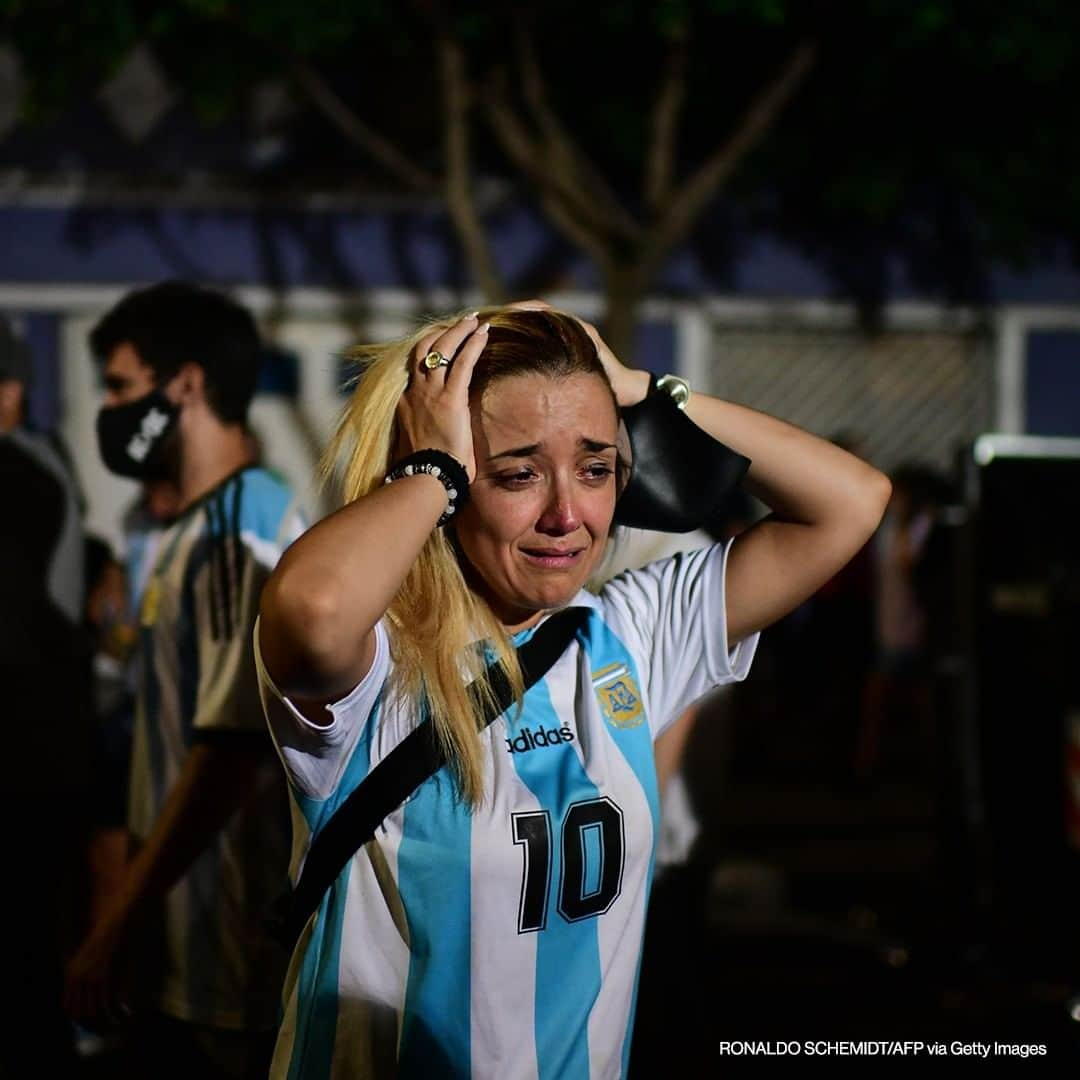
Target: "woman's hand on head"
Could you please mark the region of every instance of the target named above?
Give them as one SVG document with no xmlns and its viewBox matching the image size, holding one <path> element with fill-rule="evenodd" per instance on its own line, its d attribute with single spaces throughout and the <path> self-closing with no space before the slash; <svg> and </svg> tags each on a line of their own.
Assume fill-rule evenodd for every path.
<svg viewBox="0 0 1080 1080">
<path fill-rule="evenodd" d="M 647 371 L 630 368 L 621 363 L 592 324 L 583 319 L 577 319 L 596 346 L 599 358 L 611 383 L 619 408 L 626 408 L 639 403 L 647 396 L 649 385 L 649 375 Z"/>
<path fill-rule="evenodd" d="M 578 316 L 574 316 L 592 340 L 612 387 L 619 407 L 623 408 L 638 404 L 648 394 L 649 380 L 648 372 L 628 367 L 621 363 L 601 336 L 595 326 Z M 550 310 L 551 306 L 542 300 L 532 299 L 513 303 L 509 307 L 524 310 Z"/>
<path fill-rule="evenodd" d="M 420 340 L 410 358 L 410 382 L 398 405 L 397 415 L 401 437 L 400 451 L 403 456 L 424 449 L 437 449 L 449 453 L 463 464 L 471 481 L 475 478 L 476 469 L 469 404 L 469 387 L 475 365 L 487 341 L 488 323 L 481 324 L 475 316 L 469 316 L 448 328 L 434 332 Z M 425 357 L 435 351 L 450 361 L 449 365 L 431 368 L 425 364 Z"/>
</svg>

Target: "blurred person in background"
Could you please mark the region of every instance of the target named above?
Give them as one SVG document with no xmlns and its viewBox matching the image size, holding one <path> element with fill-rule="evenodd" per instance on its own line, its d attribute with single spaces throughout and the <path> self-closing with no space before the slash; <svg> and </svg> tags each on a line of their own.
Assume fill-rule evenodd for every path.
<svg viewBox="0 0 1080 1080">
<path fill-rule="evenodd" d="M 129 669 L 137 634 L 136 625 L 129 615 L 127 582 L 123 564 L 115 557 L 107 541 L 93 536 L 87 538 L 87 594 L 86 619 L 93 650 L 95 738 L 93 797 L 90 804 L 91 832 L 89 843 L 90 894 L 88 923 L 93 924 L 101 913 L 105 898 L 121 875 L 126 860 L 127 836 L 125 824 L 127 783 L 133 715 L 133 690 Z"/>
<path fill-rule="evenodd" d="M 294 795 L 297 870 L 332 813 L 410 733 L 429 723 L 447 752 L 444 764 L 387 816 L 332 883 L 301 930 L 287 982 L 272 1076 L 617 1076 L 626 1072 L 659 811 L 652 741 L 708 688 L 746 676 L 759 633 L 831 576 L 876 527 L 887 500 L 888 479 L 844 451 L 767 415 L 694 392 L 685 403 L 687 418 L 752 461 L 746 484 L 774 513 L 731 541 L 629 570 L 594 594 L 584 589 L 606 548 L 624 470 L 617 447 L 620 414 L 658 393 L 646 372 L 624 368 L 590 326 L 544 305 L 527 304 L 433 322 L 409 338 L 364 350 L 365 365 L 330 457 L 345 456 L 345 506 L 307 531 L 287 552 L 265 588 L 256 638 L 265 708 Z M 524 695 L 517 651 L 565 607 L 580 621 L 549 671 Z M 470 679 L 484 680 L 488 656 L 494 657 L 520 701 L 479 732 Z"/>
<path fill-rule="evenodd" d="M 935 470 L 911 462 L 898 467 L 892 475 L 893 492 L 883 521 L 871 543 L 874 584 L 874 657 L 864 690 L 860 726 L 855 747 L 854 772 L 856 780 L 864 785 L 879 776 L 886 758 L 886 739 L 896 745 L 900 733 L 922 739 L 923 750 L 932 757 L 936 746 L 931 675 L 931 615 L 933 599 L 923 587 L 926 577 L 922 572 L 928 545 L 946 498 L 946 484 Z"/>
<path fill-rule="evenodd" d="M 840 789 L 849 791 L 852 783 L 852 759 L 860 725 L 865 689 L 874 661 L 875 562 L 872 542 L 868 542 L 818 592 L 810 602 L 812 610 L 808 634 L 803 635 L 802 646 L 808 704 L 817 714 L 810 719 L 818 724 L 828 756 L 826 775 L 832 775 Z M 859 457 L 867 459 L 866 442 L 857 433 L 844 431 L 833 434 L 831 441 Z M 831 662 L 835 656 L 843 656 L 844 663 Z"/>
<path fill-rule="evenodd" d="M 136 695 L 139 683 L 139 615 L 142 593 L 154 564 L 160 537 L 177 517 L 180 493 L 173 482 L 163 476 L 146 481 L 123 517 L 124 561 L 115 556 L 108 542 L 99 537 L 87 537 L 87 626 L 93 646 L 95 738 L 87 855 L 88 885 L 84 931 L 105 916 L 124 879 L 129 853 L 127 810 Z M 79 1028 L 77 1049 L 84 1058 L 107 1052 L 117 1055 L 121 1032 L 112 1030 L 105 1039 L 100 1033 Z"/>
<path fill-rule="evenodd" d="M 9 931 L 5 948 L 6 970 L 16 991 L 5 1008 L 6 1034 L 0 1042 L 0 1074 L 11 1077 L 64 1074 L 74 1061 L 73 1034 L 62 1010 L 62 958 L 76 930 L 82 876 L 83 816 L 79 809 L 86 801 L 91 734 L 89 652 L 83 630 L 84 566 L 82 515 L 77 485 L 55 440 L 27 426 L 28 394 L 32 379 L 32 353 L 4 319 L 0 319 L 0 488 L 5 506 L 0 534 L 0 677 L 4 692 L 0 713 L 9 746 L 19 742 L 21 754 L 6 761 L 1 789 L 7 823 L 5 855 L 9 876 L 4 890 L 3 924 Z"/>
<path fill-rule="evenodd" d="M 133 709 L 129 662 L 136 635 L 135 624 L 128 617 L 127 590 L 124 568 L 105 539 L 89 534 L 85 541 L 86 596 L 85 625 L 91 656 L 92 678 L 91 698 L 92 734 L 89 795 L 85 807 L 86 830 L 85 887 L 77 929 L 78 939 L 98 920 L 123 875 L 127 859 L 126 801 Z M 114 1051 L 119 1037 L 115 1031 L 107 1036 L 75 1024 L 76 1050 L 83 1059 Z"/>
<path fill-rule="evenodd" d="M 259 594 L 280 553 L 303 528 L 290 490 L 254 464 L 245 420 L 256 384 L 260 343 L 253 319 L 245 309 L 219 293 L 177 281 L 129 293 L 90 332 L 91 350 L 103 369 L 105 396 L 97 424 L 100 454 L 110 471 L 142 481 L 151 502 L 163 479 L 178 493 L 175 520 L 157 536 L 153 566 L 142 588 L 138 631 L 140 652 L 127 812 L 131 852 L 123 874 L 68 967 L 66 997 L 74 1018 L 98 1027 L 123 1020 L 133 1076 L 255 1077 L 266 1073 L 285 958 L 269 931 L 269 914 L 288 886 L 289 824 L 285 791 L 260 709 L 250 640 Z"/>
<path fill-rule="evenodd" d="M 875 658 L 875 562 L 872 542 L 868 542 L 811 597 L 777 625 L 767 644 L 775 657 L 777 712 L 783 717 L 799 717 L 800 732 L 813 733 L 801 749 L 797 767 L 829 781 L 834 789 L 844 794 L 857 784 L 854 774 L 855 747 L 859 741 L 866 684 Z M 829 441 L 860 458 L 866 459 L 865 440 L 849 430 L 832 434 Z"/>
</svg>

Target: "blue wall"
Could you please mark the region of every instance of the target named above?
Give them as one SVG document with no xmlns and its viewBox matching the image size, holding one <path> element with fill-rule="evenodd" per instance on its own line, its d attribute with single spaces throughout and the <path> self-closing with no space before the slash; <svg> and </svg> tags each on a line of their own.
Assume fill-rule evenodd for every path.
<svg viewBox="0 0 1080 1080">
<path fill-rule="evenodd" d="M 1026 336 L 1026 429 L 1031 434 L 1054 436 L 1080 436 L 1080 330 L 1041 330 L 1029 332 Z"/>
<path fill-rule="evenodd" d="M 173 207 L 25 206 L 0 207 L 0 281 L 92 284 L 154 281 L 175 276 L 225 284 L 258 284 L 281 287 L 316 286 L 341 289 L 467 287 L 470 282 L 444 214 L 436 211 L 399 210 L 337 211 L 250 207 L 226 209 Z M 691 252 L 675 253 L 655 286 L 658 294 L 681 296 L 716 294 L 761 298 L 835 298 L 835 286 L 821 268 L 802 255 L 766 237 L 746 237 L 723 288 L 708 278 Z M 496 260 L 511 283 L 546 281 L 548 288 L 595 289 L 598 279 L 590 264 L 526 207 L 494 214 L 488 223 Z M 992 302 L 1075 302 L 1080 295 L 1080 275 L 1063 252 L 1025 275 L 1001 267 L 992 275 Z M 920 299 L 899 266 L 894 266 L 890 283 L 891 299 Z"/>
</svg>

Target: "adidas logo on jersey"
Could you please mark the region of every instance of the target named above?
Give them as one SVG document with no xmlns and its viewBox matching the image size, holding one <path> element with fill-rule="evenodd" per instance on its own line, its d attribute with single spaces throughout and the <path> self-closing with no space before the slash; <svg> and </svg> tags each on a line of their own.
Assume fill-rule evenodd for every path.
<svg viewBox="0 0 1080 1080">
<path fill-rule="evenodd" d="M 505 740 L 509 753 L 526 753 L 536 748 L 547 747 L 570 742 L 574 740 L 574 735 L 568 726 L 565 725 L 558 729 L 545 729 L 541 726 L 534 730 L 525 729 L 514 738 Z"/>
</svg>

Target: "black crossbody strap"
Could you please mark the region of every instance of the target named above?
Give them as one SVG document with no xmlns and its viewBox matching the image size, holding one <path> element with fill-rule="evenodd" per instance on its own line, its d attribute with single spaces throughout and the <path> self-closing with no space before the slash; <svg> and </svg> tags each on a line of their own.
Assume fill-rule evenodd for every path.
<svg viewBox="0 0 1080 1080">
<path fill-rule="evenodd" d="M 356 851 L 369 841 L 383 820 L 447 762 L 430 723 L 421 723 L 393 749 L 350 794 L 316 836 L 309 851 L 280 932 L 281 940 L 291 948 L 326 892 Z M 543 677 L 563 652 L 587 618 L 588 608 L 568 608 L 548 618 L 517 652 L 526 691 Z M 511 688 L 500 666 L 493 664 L 487 670 L 494 698 L 483 710 L 479 729 L 486 728 L 511 705 Z"/>
</svg>

